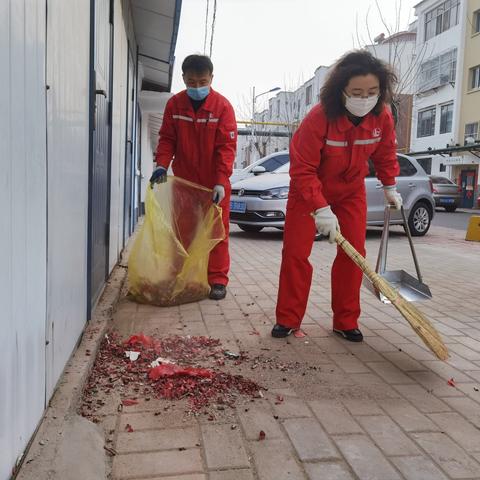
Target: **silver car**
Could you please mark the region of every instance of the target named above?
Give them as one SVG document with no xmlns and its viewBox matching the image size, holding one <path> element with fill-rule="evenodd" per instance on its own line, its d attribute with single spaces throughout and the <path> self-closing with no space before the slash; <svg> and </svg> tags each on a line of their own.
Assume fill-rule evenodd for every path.
<svg viewBox="0 0 480 480">
<path fill-rule="evenodd" d="M 460 206 L 462 198 L 462 188 L 447 178 L 442 176 L 430 176 L 433 187 L 433 195 L 436 207 L 443 207 L 448 212 L 454 212 Z"/>
<path fill-rule="evenodd" d="M 243 180 L 232 185 L 230 222 L 236 224 L 243 230 L 247 232 L 258 232 L 267 227 L 283 229 L 290 181 L 289 172 L 289 162 L 272 173 L 267 173 Z M 435 204 L 432 191 L 432 184 L 427 174 L 414 158 L 399 154 L 398 159 L 400 167 L 400 174 L 397 178 L 397 188 L 402 196 L 411 233 L 415 236 L 424 236 L 428 231 L 435 212 Z M 370 174 L 365 178 L 367 194 L 367 225 L 372 226 L 382 226 L 384 215 L 384 196 L 381 184 L 376 177 L 372 162 L 370 162 Z M 392 212 L 391 224 L 402 224 L 400 212 Z"/>
</svg>

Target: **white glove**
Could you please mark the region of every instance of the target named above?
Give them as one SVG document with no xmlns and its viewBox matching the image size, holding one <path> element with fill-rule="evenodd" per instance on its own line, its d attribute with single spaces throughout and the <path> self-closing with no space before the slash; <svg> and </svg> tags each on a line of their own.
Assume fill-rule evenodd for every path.
<svg viewBox="0 0 480 480">
<path fill-rule="evenodd" d="M 225 188 L 221 185 L 215 185 L 213 188 L 213 202 L 217 204 L 217 205 L 220 204 L 225 197 Z"/>
<path fill-rule="evenodd" d="M 322 208 L 315 211 L 314 216 L 315 223 L 318 233 L 329 237 L 329 243 L 335 243 L 336 234 L 339 229 L 338 219 L 329 206 Z"/>
<path fill-rule="evenodd" d="M 400 210 L 403 204 L 403 201 L 401 196 L 398 192 L 395 185 L 391 185 L 393 186 L 383 186 L 386 204 L 393 206 L 396 210 Z"/>
</svg>

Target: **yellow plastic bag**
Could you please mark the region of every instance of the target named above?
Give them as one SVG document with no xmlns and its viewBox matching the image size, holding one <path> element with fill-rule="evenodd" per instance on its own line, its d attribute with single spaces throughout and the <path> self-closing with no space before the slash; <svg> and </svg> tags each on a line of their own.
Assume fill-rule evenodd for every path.
<svg viewBox="0 0 480 480">
<path fill-rule="evenodd" d="M 209 294 L 210 288 L 208 281 L 208 261 L 211 250 L 226 237 L 222 219 L 221 208 L 212 202 L 212 191 L 206 188 L 176 177 L 169 177 L 168 182 L 147 189 L 145 220 L 134 242 L 129 259 L 128 267 L 129 292 L 135 301 L 162 306 L 171 306 L 200 300 Z"/>
</svg>

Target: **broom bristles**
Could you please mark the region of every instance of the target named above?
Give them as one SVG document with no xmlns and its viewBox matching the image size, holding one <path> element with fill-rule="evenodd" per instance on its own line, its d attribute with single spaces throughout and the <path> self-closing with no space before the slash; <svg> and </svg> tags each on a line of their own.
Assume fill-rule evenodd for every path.
<svg viewBox="0 0 480 480">
<path fill-rule="evenodd" d="M 345 252 L 359 267 L 373 284 L 374 288 L 383 294 L 387 298 L 409 323 L 413 329 L 431 351 L 441 360 L 446 360 L 449 356 L 448 351 L 439 334 L 431 323 L 418 308 L 409 302 L 382 277 L 375 272 L 368 264 L 363 256 L 338 232 L 335 239 L 337 243 Z"/>
</svg>

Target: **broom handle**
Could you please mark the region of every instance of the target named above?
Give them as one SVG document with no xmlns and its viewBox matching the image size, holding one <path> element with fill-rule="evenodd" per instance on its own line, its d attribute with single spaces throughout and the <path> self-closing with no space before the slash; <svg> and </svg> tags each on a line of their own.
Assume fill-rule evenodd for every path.
<svg viewBox="0 0 480 480">
<path fill-rule="evenodd" d="M 335 239 L 336 242 L 344 251 L 374 284 L 375 284 L 378 275 L 368 264 L 365 259 L 345 238 L 338 230 Z"/>
</svg>

